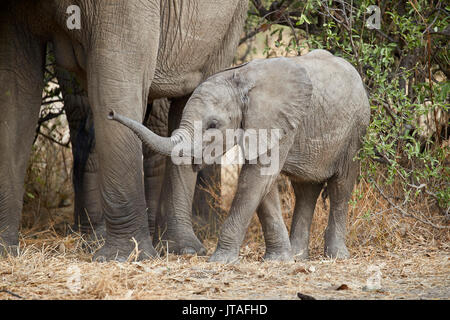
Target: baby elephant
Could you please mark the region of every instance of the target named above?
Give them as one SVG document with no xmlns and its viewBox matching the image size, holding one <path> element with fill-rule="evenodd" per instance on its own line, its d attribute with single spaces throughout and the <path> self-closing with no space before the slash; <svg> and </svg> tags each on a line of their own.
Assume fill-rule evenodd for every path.
<svg viewBox="0 0 450 320">
<path fill-rule="evenodd" d="M 262 225 L 266 244 L 265 260 L 292 260 L 293 256 L 297 258 L 308 258 L 309 233 L 316 202 L 325 182 L 327 185 L 331 208 L 325 236 L 325 255 L 335 258 L 349 258 L 349 253 L 345 245 L 347 206 L 359 169 L 359 163 L 353 159 L 361 145 L 361 140 L 369 123 L 370 108 L 367 96 L 360 76 L 350 63 L 324 50 L 315 50 L 303 56 L 258 60 L 221 72 L 209 78 L 194 91 L 184 110 L 179 129 L 168 138 L 158 136 L 137 122 L 111 112 L 109 117 L 129 127 L 152 149 L 166 155 L 171 155 L 173 160 L 206 158 L 208 151 L 215 150 L 213 158 L 219 157 L 237 141 L 244 149 L 247 161 L 242 167 L 237 190 L 229 215 L 221 229 L 218 245 L 210 260 L 227 263 L 238 260 L 239 249 L 252 216 L 256 210 Z M 281 214 L 278 191 L 275 181 L 280 171 L 290 177 L 295 192 L 296 204 L 289 236 Z M 214 136 L 213 142 L 198 140 L 199 137 Z M 226 148 L 220 136 L 227 137 Z M 230 129 L 240 134 L 230 135 Z"/>
</svg>

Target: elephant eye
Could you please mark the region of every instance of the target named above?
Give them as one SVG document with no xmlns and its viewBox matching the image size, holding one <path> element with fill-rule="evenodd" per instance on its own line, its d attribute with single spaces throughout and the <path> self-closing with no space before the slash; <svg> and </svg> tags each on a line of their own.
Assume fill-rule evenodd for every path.
<svg viewBox="0 0 450 320">
<path fill-rule="evenodd" d="M 207 127 L 207 129 L 214 129 L 218 127 L 218 121 L 214 119 L 210 121 L 209 120 Z"/>
</svg>

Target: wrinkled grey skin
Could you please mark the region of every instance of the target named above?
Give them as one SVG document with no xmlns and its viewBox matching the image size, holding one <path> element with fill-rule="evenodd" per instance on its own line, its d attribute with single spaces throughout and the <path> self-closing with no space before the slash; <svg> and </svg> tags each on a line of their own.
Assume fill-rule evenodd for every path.
<svg viewBox="0 0 450 320">
<path fill-rule="evenodd" d="M 68 120 L 72 146 L 72 151 L 74 160 L 73 181 L 75 197 L 74 210 L 74 224 L 71 229 L 90 235 L 93 240 L 104 238 L 106 234 L 106 227 L 101 208 L 101 197 L 98 180 L 98 161 L 95 149 L 95 135 L 92 114 L 87 96 L 72 75 L 64 70 L 58 69 L 56 73 L 63 97 L 64 103 L 64 109 Z M 155 214 L 158 208 L 159 198 L 165 166 L 165 158 L 159 154 L 143 146 L 144 179 L 145 191 L 150 233 L 154 233 Z M 168 115 L 170 103 L 167 99 L 155 99 L 147 108 L 147 117 L 144 121 L 145 125 L 153 131 L 163 136 L 167 136 Z"/>
<path fill-rule="evenodd" d="M 74 224 L 71 229 L 87 234 L 92 235 L 96 238 L 100 239 L 106 236 L 106 228 L 101 208 L 101 196 L 98 183 L 98 159 L 95 150 L 95 140 L 94 125 L 88 99 L 86 94 L 78 84 L 75 78 L 69 73 L 61 69 L 57 69 L 56 72 L 57 79 L 61 90 L 64 102 L 64 110 L 68 121 L 72 147 L 73 160 L 73 182 L 75 198 L 74 207 Z"/>
<path fill-rule="evenodd" d="M 163 97 L 174 99 L 168 119 L 177 119 L 190 94 L 208 76 L 230 64 L 233 58 L 245 20 L 248 4 L 246 0 L 213 1 L 188 0 L 184 1 L 128 0 L 10 0 L 0 2 L 0 111 L 3 117 L 0 126 L 0 240 L 9 251 L 18 245 L 18 231 L 22 208 L 23 184 L 26 166 L 40 107 L 46 42 L 52 41 L 54 47 L 57 66 L 75 73 L 83 88 L 87 91 L 95 125 L 95 148 L 99 163 L 98 177 L 100 188 L 102 213 L 105 218 L 106 232 L 105 245 L 95 253 L 94 259 L 101 261 L 115 259 L 123 262 L 135 249 L 135 243 L 139 244 L 139 260 L 157 255 L 150 239 L 142 174 L 142 145 L 133 133 L 117 124 L 107 121 L 105 115 L 112 109 L 142 123 L 148 101 Z M 165 191 L 172 196 L 165 199 L 162 210 L 167 218 L 167 229 L 164 234 L 170 240 L 174 252 L 203 252 L 204 248 L 193 232 L 190 216 L 195 185 L 195 175 L 189 167 L 179 168 L 169 165 L 165 173 Z M 78 5 L 81 10 L 81 30 L 68 30 L 66 22 L 68 5 Z"/>
<path fill-rule="evenodd" d="M 315 50 L 301 57 L 257 60 L 237 68 L 218 73 L 200 85 L 194 92 L 184 110 L 179 132 L 168 138 L 159 137 L 137 123 L 112 112 L 109 117 L 129 126 L 148 146 L 162 153 L 169 154 L 176 144 L 191 141 L 194 121 L 202 121 L 204 130 L 209 130 L 209 124 L 216 123 L 216 129 L 225 134 L 225 129 L 282 129 L 279 145 L 280 170 L 274 175 L 260 175 L 261 164 L 244 164 L 239 179 L 237 191 L 228 216 L 222 227 L 217 247 L 209 261 L 228 263 L 238 260 L 239 249 L 253 214 L 256 210 L 263 229 L 266 245 L 265 260 L 291 260 L 293 255 L 300 259 L 308 257 L 309 232 L 317 197 L 326 182 L 331 204 L 329 220 L 325 235 L 325 255 L 335 258 L 346 258 L 350 256 L 345 244 L 346 222 L 348 203 L 358 173 L 359 163 L 353 160 L 369 122 L 370 114 L 369 102 L 360 76 L 350 64 L 324 50 Z M 296 203 L 289 237 L 281 215 L 278 191 L 274 183 L 280 171 L 289 176 L 295 189 Z"/>
</svg>

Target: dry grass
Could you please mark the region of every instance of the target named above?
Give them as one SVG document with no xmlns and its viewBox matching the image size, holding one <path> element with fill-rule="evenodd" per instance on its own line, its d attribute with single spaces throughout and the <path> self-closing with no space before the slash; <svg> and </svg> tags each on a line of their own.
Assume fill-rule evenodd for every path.
<svg viewBox="0 0 450 320">
<path fill-rule="evenodd" d="M 241 249 L 242 259 L 238 265 L 225 265 L 206 263 L 206 257 L 172 255 L 151 261 L 122 263 L 90 263 L 90 256 L 81 249 L 83 240 L 77 235 L 62 237 L 50 231 L 39 235 L 39 240 L 25 238 L 20 242 L 24 247 L 18 257 L 0 260 L 0 293 L 0 299 L 219 299 L 296 299 L 299 292 L 321 299 L 448 299 L 450 295 L 450 256 L 447 248 L 411 246 L 399 250 L 381 251 L 372 246 L 351 250 L 354 258 L 343 261 L 326 260 L 319 254 L 314 254 L 310 262 L 278 263 L 261 262 L 262 247 L 255 243 Z M 364 289 L 373 273 L 372 268 L 378 268 L 381 272 L 381 288 L 368 291 Z M 344 284 L 349 289 L 336 290 Z M 214 247 L 207 243 L 210 254 Z"/>
<path fill-rule="evenodd" d="M 56 144 L 40 135 L 39 135 L 34 143 L 32 152 L 27 170 L 27 177 L 25 183 L 24 208 L 24 214 L 22 222 L 22 226 L 27 229 L 45 229 L 51 224 L 58 220 L 58 216 L 53 216 L 54 214 L 58 215 L 60 211 L 55 209 L 69 206 L 73 200 L 72 175 L 72 154 L 71 149 Z M 48 135 L 65 144 L 69 139 L 68 125 L 65 116 L 62 116 L 41 127 L 41 131 Z"/>
<path fill-rule="evenodd" d="M 224 265 L 207 263 L 207 257 L 169 255 L 151 261 L 120 263 L 92 263 L 90 254 L 83 249 L 84 241 L 80 234 L 65 235 L 71 218 L 72 207 L 49 209 L 49 226 L 26 223 L 21 234 L 21 249 L 18 257 L 10 257 L 0 260 L 0 299 L 237 299 L 297 299 L 298 292 L 320 299 L 450 299 L 450 242 L 449 229 L 437 230 L 414 219 L 401 217 L 363 180 L 356 186 L 348 219 L 348 243 L 352 258 L 344 261 L 325 259 L 322 254 L 323 246 L 323 235 L 328 215 L 328 203 L 319 198 L 312 227 L 311 252 L 311 261 L 288 263 L 263 262 L 264 247 L 261 229 L 255 215 L 241 250 L 241 262 L 236 265 Z M 222 194 L 218 199 L 222 209 L 227 210 L 231 204 L 237 176 L 237 167 L 229 167 L 224 170 Z M 289 226 L 294 201 L 290 184 L 285 177 L 281 177 L 279 183 L 284 216 Z M 415 206 L 428 218 L 438 223 L 444 223 L 441 216 L 432 210 L 432 206 L 424 202 Z M 204 242 L 210 255 L 215 247 L 217 230 L 210 230 L 204 234 L 209 235 Z M 381 287 L 369 291 L 365 288 L 378 268 L 381 273 Z M 25 212 L 25 222 L 33 216 L 33 212 Z M 35 208 L 29 204 L 28 210 Z"/>
</svg>

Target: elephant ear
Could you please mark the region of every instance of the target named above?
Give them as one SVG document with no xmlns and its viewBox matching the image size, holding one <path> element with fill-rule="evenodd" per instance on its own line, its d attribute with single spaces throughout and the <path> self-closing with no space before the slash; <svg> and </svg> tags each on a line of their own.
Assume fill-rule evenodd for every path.
<svg viewBox="0 0 450 320">
<path fill-rule="evenodd" d="M 282 143 L 285 138 L 295 135 L 302 119 L 310 112 L 311 105 L 312 85 L 305 68 L 300 65 L 297 58 L 271 58 L 273 59 L 255 60 L 244 67 L 235 71 L 232 80 L 239 94 L 242 105 L 242 128 L 246 132 L 263 129 L 267 130 L 268 138 L 273 133 L 278 132 L 278 140 L 271 138 L 267 139 L 269 144 L 268 150 L 272 148 L 274 143 Z M 255 157 L 250 155 L 250 161 Z M 262 154 L 258 151 L 257 157 Z"/>
</svg>

